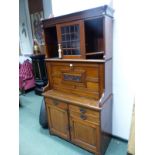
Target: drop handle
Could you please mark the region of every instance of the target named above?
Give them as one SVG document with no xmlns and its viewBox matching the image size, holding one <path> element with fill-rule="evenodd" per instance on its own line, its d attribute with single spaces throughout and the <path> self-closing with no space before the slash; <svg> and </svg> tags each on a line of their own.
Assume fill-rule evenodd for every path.
<svg viewBox="0 0 155 155">
<path fill-rule="evenodd" d="M 82 113 L 86 113 L 86 110 L 81 108 L 80 109 L 81 114 Z"/>
<path fill-rule="evenodd" d="M 55 106 L 59 104 L 60 103 L 55 101 L 54 104 Z"/>
<path fill-rule="evenodd" d="M 87 116 L 82 114 L 80 114 L 80 118 L 83 120 L 86 120 L 87 118 Z"/>
</svg>

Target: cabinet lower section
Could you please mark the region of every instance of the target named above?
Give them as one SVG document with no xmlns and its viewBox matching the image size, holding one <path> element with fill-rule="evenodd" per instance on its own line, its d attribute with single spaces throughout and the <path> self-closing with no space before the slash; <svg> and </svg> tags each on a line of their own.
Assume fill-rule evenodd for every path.
<svg viewBox="0 0 155 155">
<path fill-rule="evenodd" d="M 109 135 L 104 133 L 103 126 L 101 129 L 102 123 L 102 118 L 100 118 L 104 115 L 100 113 L 102 113 L 102 109 L 96 110 L 91 109 L 86 107 L 82 107 L 81 105 L 76 105 L 61 101 L 57 99 L 53 99 L 48 97 L 45 97 L 46 106 L 47 110 L 49 127 L 50 133 L 53 134 L 57 135 L 87 150 L 96 154 L 96 155 L 100 155 L 104 153 L 105 152 L 109 142 L 110 142 L 110 136 L 107 136 L 109 137 L 102 139 L 103 135 Z M 105 106 L 106 109 L 106 107 L 108 108 L 110 106 Z M 108 126 L 107 122 L 106 123 Z"/>
</svg>

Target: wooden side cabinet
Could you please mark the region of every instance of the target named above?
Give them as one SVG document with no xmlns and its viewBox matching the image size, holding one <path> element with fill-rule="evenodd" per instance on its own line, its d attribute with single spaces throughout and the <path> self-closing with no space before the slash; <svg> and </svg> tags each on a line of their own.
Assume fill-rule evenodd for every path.
<svg viewBox="0 0 155 155">
<path fill-rule="evenodd" d="M 112 9 L 106 5 L 100 7 L 53 18 L 44 20 L 42 22 L 44 31 L 46 51 L 46 60 L 45 58 L 48 78 L 48 84 L 44 90 L 46 90 L 43 94 L 45 101 L 47 111 L 50 135 L 54 134 L 97 155 L 102 155 L 105 153 L 111 139 L 112 129 L 112 97 L 113 99 L 112 90 L 112 38 L 113 16 L 113 9 Z M 58 52 L 62 51 L 62 58 L 58 57 Z"/>
</svg>

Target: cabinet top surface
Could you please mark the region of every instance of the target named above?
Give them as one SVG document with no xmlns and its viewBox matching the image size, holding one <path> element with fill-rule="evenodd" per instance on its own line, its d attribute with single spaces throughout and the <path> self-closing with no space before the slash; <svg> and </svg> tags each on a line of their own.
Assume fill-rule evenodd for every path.
<svg viewBox="0 0 155 155">
<path fill-rule="evenodd" d="M 85 62 L 98 63 L 103 63 L 106 61 L 104 60 L 90 59 L 64 59 L 52 58 L 48 58 L 46 59 L 45 60 L 45 61 L 49 61 L 58 62 Z"/>
<path fill-rule="evenodd" d="M 42 94 L 46 97 L 47 97 L 63 101 L 64 102 L 65 102 L 76 105 L 81 106 L 87 107 L 92 109 L 99 110 L 100 110 L 100 107 L 98 105 L 99 100 L 90 99 L 88 98 L 75 95 L 62 92 L 55 90 L 51 89 L 53 90 L 49 90 Z"/>
</svg>

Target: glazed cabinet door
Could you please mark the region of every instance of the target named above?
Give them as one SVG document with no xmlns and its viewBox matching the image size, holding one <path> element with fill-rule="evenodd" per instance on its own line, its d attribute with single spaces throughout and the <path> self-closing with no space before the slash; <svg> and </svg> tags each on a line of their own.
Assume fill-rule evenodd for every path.
<svg viewBox="0 0 155 155">
<path fill-rule="evenodd" d="M 99 126 L 91 123 L 88 123 L 82 120 L 77 119 L 73 117 L 71 117 L 70 120 L 71 137 L 71 141 L 76 144 L 90 151 L 94 152 L 98 152 L 99 148 Z"/>
<path fill-rule="evenodd" d="M 62 52 L 63 59 L 64 58 L 81 58 L 85 58 L 85 44 L 84 27 L 84 22 L 81 20 L 78 21 L 70 22 L 59 24 L 56 25 L 57 29 L 58 44 L 60 44 Z"/>
<path fill-rule="evenodd" d="M 68 140 L 69 138 L 70 140 L 69 132 L 68 115 L 67 108 L 67 104 L 63 103 L 59 101 L 53 100 L 46 98 L 45 101 L 46 101 L 46 105 L 48 117 L 49 128 L 51 133 L 54 134 L 55 134 L 63 138 Z"/>
</svg>

